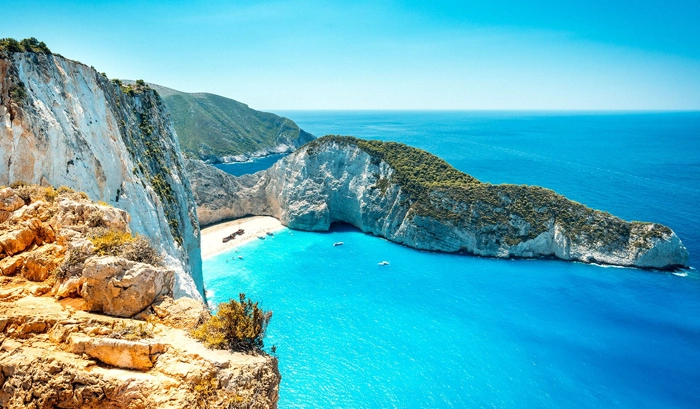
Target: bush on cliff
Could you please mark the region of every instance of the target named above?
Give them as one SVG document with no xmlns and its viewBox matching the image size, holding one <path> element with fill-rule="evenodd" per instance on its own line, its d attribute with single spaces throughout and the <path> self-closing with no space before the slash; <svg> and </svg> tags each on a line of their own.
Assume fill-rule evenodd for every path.
<svg viewBox="0 0 700 409">
<path fill-rule="evenodd" d="M 155 249 L 147 238 L 139 235 L 134 236 L 130 233 L 125 232 L 121 232 L 101 227 L 92 230 L 88 236 L 94 247 L 95 253 L 101 256 L 118 256 L 129 260 L 157 266 L 162 265 L 162 257 L 159 252 Z"/>
<path fill-rule="evenodd" d="M 263 347 L 263 340 L 267 326 L 272 316 L 272 312 L 264 310 L 241 293 L 238 301 L 232 299 L 228 302 L 219 304 L 219 308 L 216 314 L 211 317 L 193 331 L 193 336 L 197 339 L 203 341 L 209 348 L 224 349 L 240 352 L 248 352 L 261 351 Z"/>
<path fill-rule="evenodd" d="M 18 41 L 12 38 L 4 38 L 0 39 L 0 51 L 17 52 L 28 52 L 48 54 L 52 54 L 51 52 L 44 42 L 41 42 L 35 38 L 31 37 Z"/>
</svg>

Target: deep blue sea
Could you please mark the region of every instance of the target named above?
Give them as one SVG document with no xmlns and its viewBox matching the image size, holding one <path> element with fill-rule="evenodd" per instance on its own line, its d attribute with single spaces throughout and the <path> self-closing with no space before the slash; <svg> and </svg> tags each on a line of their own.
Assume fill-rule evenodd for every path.
<svg viewBox="0 0 700 409">
<path fill-rule="evenodd" d="M 684 277 L 667 273 L 544 260 L 501 260 L 415 251 L 342 225 L 325 234 L 283 230 L 270 238 L 241 246 L 237 253 L 223 254 L 204 261 L 204 279 L 212 301 L 221 303 L 244 292 L 274 312 L 265 346 L 276 345 L 282 377 L 279 408 L 700 408 L 700 275 L 693 269 Z M 700 113 L 660 113 L 630 114 L 474 112 L 304 112 L 280 112 L 314 135 L 339 134 L 402 142 L 434 152 L 459 169 L 487 182 L 535 184 L 551 188 L 574 200 L 628 219 L 662 222 L 675 230 L 690 252 L 693 267 L 700 264 Z"/>
</svg>

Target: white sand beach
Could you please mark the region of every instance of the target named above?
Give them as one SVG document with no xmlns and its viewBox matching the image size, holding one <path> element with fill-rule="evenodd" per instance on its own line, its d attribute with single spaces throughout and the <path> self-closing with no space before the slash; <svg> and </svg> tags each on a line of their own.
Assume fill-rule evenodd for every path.
<svg viewBox="0 0 700 409">
<path fill-rule="evenodd" d="M 254 216 L 221 223 L 201 229 L 201 239 L 202 259 L 206 259 L 220 253 L 234 248 L 249 241 L 258 239 L 258 236 L 266 236 L 266 232 L 274 232 L 285 228 L 278 220 L 272 217 L 264 216 Z M 221 242 L 223 238 L 239 230 L 243 229 L 244 233 L 225 243 Z"/>
</svg>

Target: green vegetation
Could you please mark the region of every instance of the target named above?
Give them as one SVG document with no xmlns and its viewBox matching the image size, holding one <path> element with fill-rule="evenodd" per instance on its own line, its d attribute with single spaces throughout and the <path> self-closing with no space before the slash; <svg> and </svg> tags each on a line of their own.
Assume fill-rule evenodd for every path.
<svg viewBox="0 0 700 409">
<path fill-rule="evenodd" d="M 403 193 L 408 196 L 409 213 L 415 217 L 428 217 L 467 227 L 495 237 L 496 241 L 512 245 L 533 238 L 546 231 L 555 223 L 563 227 L 565 235 L 574 240 L 593 244 L 603 248 L 628 244 L 630 236 L 639 237 L 634 244 L 639 247 L 651 247 L 652 239 L 670 234 L 670 229 L 661 225 L 645 223 L 636 224 L 627 222 L 606 212 L 594 210 L 545 188 L 534 186 L 504 184 L 498 185 L 483 183 L 469 175 L 457 170 L 441 159 L 425 151 L 399 143 L 363 140 L 358 138 L 330 135 L 318 139 L 304 146 L 309 155 L 315 155 L 330 143 L 345 146 L 355 146 L 369 154 L 375 163 L 386 162 L 394 171 L 389 183 L 399 185 Z M 374 187 L 381 189 L 381 195 L 386 192 L 387 182 L 376 174 L 377 182 Z"/>
<path fill-rule="evenodd" d="M 257 111 L 240 102 L 213 94 L 197 93 L 186 93 L 155 85 L 151 86 L 159 93 L 170 112 L 182 151 L 188 156 L 205 159 L 213 155 L 219 157 L 246 154 L 274 147 L 281 143 L 291 144 L 298 140 L 297 146 L 313 139 L 313 136 L 303 131 L 291 120 L 269 113 Z"/>
<path fill-rule="evenodd" d="M 193 331 L 193 336 L 202 341 L 209 347 L 219 349 L 242 352 L 250 352 L 261 351 L 263 347 L 263 340 L 267 326 L 272 316 L 272 312 L 267 312 L 247 298 L 242 292 L 239 296 L 239 301 L 231 300 L 227 303 L 219 303 L 218 312 L 207 321 L 202 324 Z"/>
<path fill-rule="evenodd" d="M 0 39 L 0 51 L 6 51 L 11 53 L 18 52 L 27 52 L 45 54 L 52 54 L 51 52 L 44 42 L 41 42 L 35 38 L 31 37 L 18 41 L 12 38 L 4 38 Z"/>
<path fill-rule="evenodd" d="M 136 166 L 132 170 L 136 177 L 151 185 L 158 196 L 163 207 L 172 236 L 177 243 L 182 244 L 184 240 L 180 227 L 181 223 L 187 223 L 186 219 L 182 218 L 179 211 L 181 207 L 173 188 L 175 182 L 169 164 L 179 165 L 178 153 L 169 143 L 168 139 L 163 137 L 169 133 L 167 118 L 163 113 L 165 108 L 157 92 L 142 80 L 138 80 L 134 82 L 123 82 L 115 78 L 112 83 L 115 87 L 114 102 L 122 116 L 118 122 L 122 138 Z"/>
<path fill-rule="evenodd" d="M 153 265 L 157 266 L 162 265 L 162 257 L 158 251 L 153 247 L 149 240 L 142 236 L 138 235 L 134 236 L 130 233 L 124 232 L 119 232 L 115 230 L 102 227 L 98 227 L 91 230 L 88 236 L 93 245 L 95 253 L 101 256 L 119 256 L 129 260 Z"/>
<path fill-rule="evenodd" d="M 17 102 L 21 102 L 25 100 L 27 96 L 27 92 L 24 83 L 20 81 L 19 83 L 10 90 L 10 97 L 13 101 Z"/>
</svg>

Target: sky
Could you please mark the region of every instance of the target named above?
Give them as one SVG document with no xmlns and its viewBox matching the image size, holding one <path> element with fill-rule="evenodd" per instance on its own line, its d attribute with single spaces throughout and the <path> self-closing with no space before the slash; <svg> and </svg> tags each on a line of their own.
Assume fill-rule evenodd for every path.
<svg viewBox="0 0 700 409">
<path fill-rule="evenodd" d="M 543 0 L 441 1 L 343 1 L 135 0 L 131 1 L 31 0 L 3 0 L 0 37 L 36 37 L 61 55 L 91 65 L 111 78 L 139 79 L 187 92 L 208 92 L 232 98 L 261 110 L 402 110 L 700 110 L 700 1 L 616 0 L 558 1 Z"/>
</svg>

